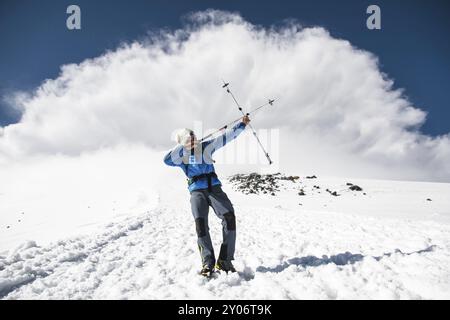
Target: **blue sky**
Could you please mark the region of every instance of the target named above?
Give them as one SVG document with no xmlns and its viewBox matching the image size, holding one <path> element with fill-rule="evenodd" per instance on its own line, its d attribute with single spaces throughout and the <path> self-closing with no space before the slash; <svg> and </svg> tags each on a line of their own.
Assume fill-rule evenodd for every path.
<svg viewBox="0 0 450 320">
<path fill-rule="evenodd" d="M 450 133 L 450 112 L 447 95 L 450 91 L 450 46 L 448 39 L 450 28 L 450 3 L 444 0 L 420 1 L 368 1 L 362 0 L 326 1 L 322 0 L 306 1 L 215 1 L 199 0 L 195 1 L 85 0 L 66 1 L 60 0 L 1 0 L 0 5 L 0 92 L 2 96 L 16 90 L 31 90 L 40 84 L 44 79 L 57 77 L 61 64 L 80 62 L 87 58 L 95 57 L 110 49 L 114 49 L 122 42 L 144 37 L 148 30 L 163 28 L 175 29 L 182 25 L 182 16 L 189 12 L 211 8 L 239 12 L 247 21 L 264 26 L 282 23 L 286 19 L 294 18 L 306 26 L 318 25 L 327 28 L 334 37 L 346 39 L 356 46 L 374 53 L 380 58 L 381 69 L 395 80 L 395 87 L 405 89 L 405 93 L 414 105 L 428 112 L 428 119 L 421 131 L 433 135 Z M 82 31 L 70 31 L 65 28 L 66 9 L 69 4 L 78 4 L 82 11 Z M 366 9 L 369 4 L 378 4 L 382 11 L 382 31 L 370 31 L 365 27 Z M 7 107 L 6 103 L 0 101 L 0 125 L 18 122 L 20 115 Z"/>
</svg>

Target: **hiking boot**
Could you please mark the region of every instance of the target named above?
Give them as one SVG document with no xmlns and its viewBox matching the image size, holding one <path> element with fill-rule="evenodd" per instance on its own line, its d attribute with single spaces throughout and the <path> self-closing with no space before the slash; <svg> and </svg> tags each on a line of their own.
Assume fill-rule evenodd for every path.
<svg viewBox="0 0 450 320">
<path fill-rule="evenodd" d="M 211 277 L 212 273 L 213 275 L 214 269 L 214 268 L 210 266 L 206 265 L 204 265 L 199 273 L 201 275 L 207 277 Z"/>
<path fill-rule="evenodd" d="M 215 267 L 217 270 L 224 271 L 227 273 L 230 272 L 234 273 L 236 270 L 233 265 L 231 261 L 227 260 L 223 260 L 219 259 L 216 264 Z"/>
</svg>

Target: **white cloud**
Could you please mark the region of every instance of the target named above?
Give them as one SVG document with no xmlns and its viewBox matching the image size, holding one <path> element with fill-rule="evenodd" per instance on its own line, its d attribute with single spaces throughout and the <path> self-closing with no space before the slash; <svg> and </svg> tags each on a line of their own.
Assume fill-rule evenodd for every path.
<svg viewBox="0 0 450 320">
<path fill-rule="evenodd" d="M 307 171 L 328 174 L 388 178 L 450 181 L 450 144 L 449 135 L 434 137 L 423 135 L 419 130 L 425 119 L 425 113 L 406 99 L 400 90 L 393 89 L 393 81 L 379 71 L 377 58 L 370 53 L 353 47 L 348 41 L 333 38 L 322 28 L 302 28 L 294 23 L 275 29 L 266 29 L 252 25 L 237 15 L 218 11 L 208 11 L 191 14 L 184 29 L 171 32 L 165 31 L 155 33 L 143 42 L 133 42 L 95 59 L 89 59 L 78 65 L 64 65 L 58 78 L 47 81 L 25 100 L 21 97 L 23 116 L 19 123 L 5 127 L 0 135 L 0 161 L 15 160 L 37 154 L 64 154 L 76 156 L 81 153 L 124 144 L 144 143 L 150 147 L 159 149 L 171 147 L 170 134 L 177 127 L 191 127 L 194 120 L 203 120 L 205 128 L 216 127 L 240 115 L 220 87 L 222 77 L 232 83 L 236 94 L 244 106 L 256 106 L 270 97 L 279 97 L 278 106 L 260 113 L 253 121 L 256 128 L 280 128 L 280 169 Z"/>
</svg>

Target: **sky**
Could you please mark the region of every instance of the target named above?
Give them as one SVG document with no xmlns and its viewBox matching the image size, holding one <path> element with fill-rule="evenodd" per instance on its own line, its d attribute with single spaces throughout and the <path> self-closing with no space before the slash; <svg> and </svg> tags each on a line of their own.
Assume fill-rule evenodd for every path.
<svg viewBox="0 0 450 320">
<path fill-rule="evenodd" d="M 266 27 L 283 23 L 287 19 L 295 19 L 304 26 L 323 26 L 335 37 L 349 40 L 354 46 L 371 52 L 379 57 L 381 70 L 389 75 L 395 82 L 395 87 L 404 89 L 407 97 L 416 105 L 428 113 L 421 131 L 432 135 L 447 134 L 450 128 L 447 94 L 450 90 L 450 43 L 447 38 L 450 28 L 450 5 L 446 0 L 418 1 L 368 1 L 362 0 L 326 1 L 322 0 L 308 1 L 210 1 L 206 0 L 186 1 L 122 1 L 90 0 L 64 1 L 1 0 L 0 5 L 0 83 L 0 126 L 19 121 L 21 113 L 8 105 L 8 96 L 16 90 L 33 90 L 46 79 L 55 77 L 59 74 L 61 64 L 78 63 L 87 58 L 92 58 L 117 47 L 120 43 L 142 38 L 150 31 L 162 28 L 175 29 L 182 27 L 184 15 L 190 12 L 212 8 L 237 12 L 249 22 Z M 66 9 L 69 4 L 79 4 L 82 12 L 82 31 L 70 31 L 65 28 Z M 367 6 L 372 3 L 380 5 L 382 16 L 382 30 L 368 30 L 365 26 Z"/>
<path fill-rule="evenodd" d="M 366 28 L 366 5 L 360 1 L 337 5 L 323 2 L 287 2 L 282 6 L 230 2 L 211 10 L 212 2 L 195 1 L 195 5 L 184 2 L 169 8 L 158 2 L 79 2 L 82 15 L 82 30 L 70 31 L 65 28 L 66 2 L 44 3 L 30 11 L 23 9 L 33 2 L 2 2 L 1 12 L 10 7 L 17 13 L 8 15 L 0 22 L 13 27 L 0 27 L 7 50 L 1 50 L 2 74 L 3 112 L 4 126 L 0 128 L 0 163 L 4 168 L 20 162 L 37 163 L 36 157 L 66 157 L 77 157 L 107 150 L 130 150 L 144 146 L 156 152 L 166 151 L 174 145 L 170 138 L 176 128 L 191 127 L 200 121 L 203 129 L 216 128 L 239 115 L 221 88 L 222 77 L 232 83 L 232 89 L 245 108 L 257 106 L 269 98 L 277 98 L 276 108 L 259 112 L 253 120 L 262 141 L 275 161 L 272 170 L 384 179 L 450 181 L 450 138 L 444 104 L 448 73 L 448 66 L 443 16 L 446 12 L 414 5 L 411 10 L 404 2 L 381 3 L 382 30 L 372 31 Z M 234 161 L 240 156 L 248 157 L 247 165 L 258 147 L 248 130 L 239 141 L 226 148 L 231 154 L 217 153 L 218 165 L 229 164 L 234 173 L 245 170 Z M 198 136 L 203 136 L 201 129 L 193 127 Z M 410 20 L 401 20 L 406 11 Z M 427 17 L 427 24 L 419 16 Z"/>
</svg>

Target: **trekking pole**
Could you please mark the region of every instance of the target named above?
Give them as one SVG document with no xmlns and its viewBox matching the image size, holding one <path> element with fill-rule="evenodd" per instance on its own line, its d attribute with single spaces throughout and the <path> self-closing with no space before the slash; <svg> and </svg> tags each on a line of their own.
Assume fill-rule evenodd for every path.
<svg viewBox="0 0 450 320">
<path fill-rule="evenodd" d="M 269 162 L 269 165 L 273 163 L 268 153 L 265 149 L 256 133 L 256 132 L 249 122 L 248 125 L 251 128 L 252 132 L 256 139 L 259 145 L 263 151 L 266 157 Z M 229 87 L 229 83 L 224 82 L 223 80 L 224 83 L 222 87 L 226 89 L 233 99 L 239 110 L 242 114 L 244 116 L 248 116 L 249 114 L 250 113 L 245 114 L 242 108 L 239 104 L 234 95 L 231 91 Z M 272 105 L 274 101 L 275 100 L 269 100 L 268 104 Z"/>
<path fill-rule="evenodd" d="M 219 132 L 228 128 L 228 127 L 242 119 L 242 117 L 240 117 L 228 123 L 220 128 L 209 134 L 200 139 L 200 143 L 201 142 L 205 140 Z M 270 101 L 266 103 L 253 109 L 246 114 L 249 115 L 254 113 L 264 107 L 268 105 L 273 105 L 273 102 L 276 100 L 268 100 Z"/>
</svg>

